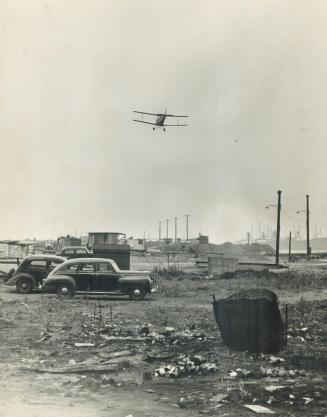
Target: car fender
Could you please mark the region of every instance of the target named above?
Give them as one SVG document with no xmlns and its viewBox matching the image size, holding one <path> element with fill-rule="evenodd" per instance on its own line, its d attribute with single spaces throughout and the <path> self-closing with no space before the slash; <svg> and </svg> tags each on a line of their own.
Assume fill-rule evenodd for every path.
<svg viewBox="0 0 327 417">
<path fill-rule="evenodd" d="M 33 285 L 33 288 L 37 287 L 37 283 L 35 279 L 32 275 L 25 273 L 18 273 L 18 274 L 11 277 L 6 283 L 6 285 L 8 285 L 12 286 L 16 285 L 19 280 L 23 278 L 26 278 L 32 281 Z"/>
<path fill-rule="evenodd" d="M 119 278 L 119 282 L 122 287 L 130 287 L 138 285 L 142 285 L 143 286 L 149 291 L 151 287 L 151 280 L 150 278 L 146 276 L 129 275 L 127 276 L 123 276 Z"/>
<path fill-rule="evenodd" d="M 4 276 L 3 282 L 6 283 L 12 278 L 16 271 L 16 269 L 15 268 L 11 268 L 5 277 Z"/>
<path fill-rule="evenodd" d="M 62 283 L 69 283 L 72 287 L 75 292 L 76 288 L 76 283 L 74 279 L 72 277 L 64 275 L 56 275 L 58 276 L 53 276 L 50 278 L 45 280 L 43 284 L 43 287 L 49 286 L 56 286 Z"/>
</svg>

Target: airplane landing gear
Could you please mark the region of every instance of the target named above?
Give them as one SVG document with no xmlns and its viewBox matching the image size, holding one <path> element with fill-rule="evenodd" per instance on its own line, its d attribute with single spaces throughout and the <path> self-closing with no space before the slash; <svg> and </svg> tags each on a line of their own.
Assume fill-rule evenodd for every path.
<svg viewBox="0 0 327 417">
<path fill-rule="evenodd" d="M 163 128 L 164 133 L 165 132 L 165 128 Z"/>
<path fill-rule="evenodd" d="M 153 132 L 155 129 L 155 127 L 153 127 Z"/>
</svg>

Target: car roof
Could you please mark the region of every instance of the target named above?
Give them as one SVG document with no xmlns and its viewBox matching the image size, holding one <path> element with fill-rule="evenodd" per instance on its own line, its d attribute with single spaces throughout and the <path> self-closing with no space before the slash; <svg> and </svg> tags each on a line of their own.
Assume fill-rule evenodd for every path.
<svg viewBox="0 0 327 417">
<path fill-rule="evenodd" d="M 66 258 L 59 256 L 47 254 L 40 254 L 38 255 L 30 255 L 24 258 L 23 261 L 30 260 L 58 260 L 65 261 L 66 259 Z"/>
<path fill-rule="evenodd" d="M 71 259 L 66 261 L 65 264 L 79 263 L 83 263 L 88 262 L 86 263 L 102 262 L 106 262 L 108 263 L 115 262 L 114 260 L 106 258 L 99 258 L 87 257 L 89 258 L 84 257 L 86 258 L 81 258 Z"/>
</svg>

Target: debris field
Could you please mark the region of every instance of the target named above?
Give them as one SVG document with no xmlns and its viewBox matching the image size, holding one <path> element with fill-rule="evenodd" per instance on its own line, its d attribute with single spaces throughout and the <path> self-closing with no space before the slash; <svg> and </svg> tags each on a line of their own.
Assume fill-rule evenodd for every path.
<svg viewBox="0 0 327 417">
<path fill-rule="evenodd" d="M 287 347 L 276 354 L 258 354 L 230 351 L 223 343 L 214 319 L 210 295 L 207 296 L 207 303 L 189 297 L 177 296 L 173 298 L 157 295 L 146 301 L 137 303 L 119 299 L 76 298 L 62 301 L 54 296 L 39 294 L 22 296 L 1 287 L 2 292 L 0 325 L 1 331 L 1 346 L 0 355 L 2 375 L 8 378 L 20 378 L 32 392 L 52 398 L 66 398 L 74 407 L 86 401 L 100 408 L 95 415 L 104 416 L 151 416 L 150 410 L 155 410 L 158 416 L 206 415 L 229 416 L 264 414 L 274 414 L 278 416 L 308 416 L 325 417 L 327 405 L 327 368 L 326 349 L 327 327 L 327 300 L 301 300 L 288 306 L 288 325 Z M 112 405 L 120 402 L 120 407 L 115 407 L 108 412 L 108 394 Z M 283 314 L 285 305 L 282 300 L 281 309 Z M 222 281 L 217 281 L 217 294 L 219 286 Z"/>
</svg>

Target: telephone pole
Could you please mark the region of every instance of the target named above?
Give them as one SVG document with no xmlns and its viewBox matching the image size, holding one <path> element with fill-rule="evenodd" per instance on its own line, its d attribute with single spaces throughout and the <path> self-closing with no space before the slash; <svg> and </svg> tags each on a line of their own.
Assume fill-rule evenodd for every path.
<svg viewBox="0 0 327 417">
<path fill-rule="evenodd" d="M 169 226 L 168 225 L 169 221 L 170 220 L 166 219 L 166 237 L 168 240 L 169 232 Z"/>
<path fill-rule="evenodd" d="M 188 214 L 184 215 L 186 216 L 186 239 L 188 243 L 189 237 L 189 219 L 190 215 Z"/>
<path fill-rule="evenodd" d="M 310 238 L 309 221 L 309 195 L 306 195 L 306 225 L 307 243 L 307 258 L 310 259 L 311 252 L 310 243 Z"/>
<path fill-rule="evenodd" d="M 290 230 L 289 235 L 289 251 L 288 260 L 290 263 L 291 259 L 291 246 L 292 234 Z"/>
<path fill-rule="evenodd" d="M 161 226 L 162 222 L 160 220 L 159 222 L 159 242 L 161 239 Z"/>
<path fill-rule="evenodd" d="M 175 243 L 177 240 L 177 217 L 174 217 L 175 223 Z"/>
<path fill-rule="evenodd" d="M 276 243 L 276 262 L 275 260 L 276 265 L 279 265 L 279 253 L 280 235 L 280 221 L 281 203 L 281 192 L 279 189 L 277 192 L 278 196 L 277 213 L 277 224 Z"/>
</svg>

